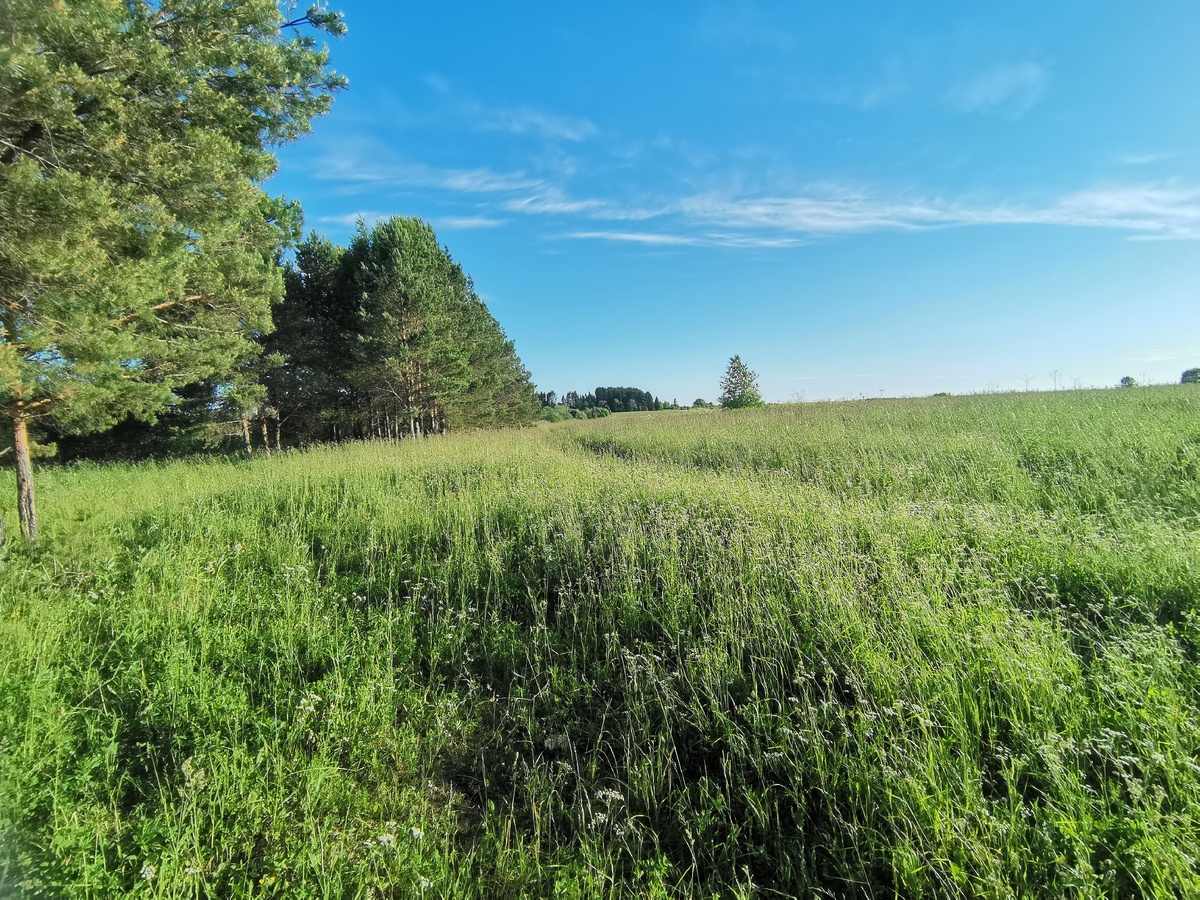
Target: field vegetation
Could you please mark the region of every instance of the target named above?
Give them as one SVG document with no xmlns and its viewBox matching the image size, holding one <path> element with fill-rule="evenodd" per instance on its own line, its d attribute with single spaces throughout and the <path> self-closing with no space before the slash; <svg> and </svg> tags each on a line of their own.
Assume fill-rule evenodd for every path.
<svg viewBox="0 0 1200 900">
<path fill-rule="evenodd" d="M 10 544 L 0 575 L 0 896 L 512 897 L 535 896 L 1200 896 L 1200 617 L 1200 389 L 1182 387 L 812 404 L 745 410 L 629 414 L 520 430 L 346 445 L 266 458 L 50 468 L 41 474 L 42 545 Z"/>
</svg>

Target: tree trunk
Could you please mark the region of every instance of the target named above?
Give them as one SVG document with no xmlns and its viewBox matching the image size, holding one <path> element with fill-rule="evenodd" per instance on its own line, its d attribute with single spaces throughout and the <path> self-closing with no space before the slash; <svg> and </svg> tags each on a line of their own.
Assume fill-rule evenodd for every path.
<svg viewBox="0 0 1200 900">
<path fill-rule="evenodd" d="M 18 494 L 18 512 L 22 531 L 30 544 L 36 544 L 38 540 L 38 526 L 36 512 L 35 495 L 27 423 L 27 419 L 19 415 L 14 421 L 14 441 Z"/>
<path fill-rule="evenodd" d="M 283 449 L 281 442 L 281 418 L 277 417 L 274 419 L 275 425 L 275 444 L 277 453 L 282 454 Z"/>
<path fill-rule="evenodd" d="M 261 428 L 265 454 L 269 458 L 271 454 L 271 449 L 269 437 L 268 424 L 267 420 L 264 416 L 261 423 Z"/>
<path fill-rule="evenodd" d="M 248 457 L 252 457 L 252 450 L 251 435 L 249 425 L 249 421 L 247 417 L 243 415 L 241 419 L 245 448 L 245 451 Z"/>
</svg>

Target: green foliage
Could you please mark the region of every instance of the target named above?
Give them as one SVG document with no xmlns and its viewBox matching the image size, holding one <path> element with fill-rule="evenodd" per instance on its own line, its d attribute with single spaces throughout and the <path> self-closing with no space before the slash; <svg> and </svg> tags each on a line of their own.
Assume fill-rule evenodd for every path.
<svg viewBox="0 0 1200 900">
<path fill-rule="evenodd" d="M 529 376 L 503 332 L 476 293 L 472 281 L 439 243 L 433 229 L 417 218 L 392 217 L 369 228 L 362 224 L 345 251 L 314 234 L 298 248 L 295 267 L 288 272 L 285 302 L 275 308 L 275 331 L 264 344 L 284 357 L 283 365 L 267 376 L 269 399 L 292 442 L 369 437 L 394 437 L 446 431 L 451 428 L 526 423 L 537 406 Z"/>
<path fill-rule="evenodd" d="M 1200 449 L 1194 391 L 1152 389 L 776 406 L 736 416 L 617 416 L 553 428 L 324 449 L 265 461 L 63 468 L 46 473 L 48 556 L 11 550 L 0 573 L 0 896 L 170 896 L 1190 896 L 1198 894 L 1200 647 Z"/>
<path fill-rule="evenodd" d="M 756 381 L 758 375 L 752 371 L 741 361 L 740 356 L 736 355 L 730 359 L 725 375 L 721 382 L 721 392 L 718 402 L 721 407 L 729 409 L 749 408 L 763 406 L 764 402 Z"/>
<path fill-rule="evenodd" d="M 286 25 L 276 0 L 145 2 L 7 0 L 0 8 L 0 414 L 15 422 L 19 434 L 30 420 L 43 420 L 66 432 L 94 431 L 128 418 L 149 419 L 174 400 L 176 388 L 231 371 L 257 352 L 253 334 L 269 326 L 270 303 L 281 295 L 278 252 L 294 235 L 299 210 L 267 195 L 260 184 L 274 172 L 273 146 L 304 133 L 343 81 L 326 70 L 326 55 L 301 28 L 308 26 L 339 33 L 338 16 L 315 12 Z"/>
<path fill-rule="evenodd" d="M 274 257 L 296 222 L 295 210 L 267 196 L 259 185 L 275 168 L 270 146 L 303 133 L 341 81 L 325 71 L 326 56 L 308 37 L 281 30 L 283 20 L 275 0 L 251 0 L 219 5 L 196 0 L 165 5 L 11 0 L 0 13 L 5 58 L 0 91 L 0 299 L 5 310 L 0 355 L 0 401 L 6 414 L 54 418 L 64 427 L 89 431 L 129 416 L 150 417 L 172 398 L 172 388 L 224 370 L 253 351 L 252 332 L 269 325 L 269 305 L 282 288 Z M 320 25 L 341 28 L 336 18 L 323 17 Z"/>
<path fill-rule="evenodd" d="M 1185 384 L 1196 383 L 1200 383 L 1200 368 L 1191 368 L 1183 372 L 1181 378 L 1181 383 Z"/>
<path fill-rule="evenodd" d="M 356 399 L 350 389 L 351 375 L 359 345 L 361 300 L 348 299 L 342 269 L 345 250 L 313 232 L 296 249 L 294 264 L 285 269 L 285 291 L 282 303 L 273 308 L 273 330 L 261 340 L 266 349 L 283 356 L 283 364 L 267 372 L 264 377 L 271 404 L 281 411 L 281 427 L 287 431 L 290 440 L 325 440 L 338 436 L 335 427 L 350 418 Z"/>
<path fill-rule="evenodd" d="M 1125 388 L 1136 387 L 1138 383 L 1132 376 L 1123 376 L 1119 382 L 1119 386 Z"/>
<path fill-rule="evenodd" d="M 649 411 L 658 411 L 665 408 L 670 408 L 671 404 L 665 404 L 649 391 L 628 387 L 596 387 L 594 392 L 583 394 L 571 390 L 561 398 L 561 402 L 572 409 L 588 412 L 593 409 L 602 408 L 610 412 Z M 545 405 L 554 405 L 558 397 L 554 391 L 538 395 Z"/>
</svg>

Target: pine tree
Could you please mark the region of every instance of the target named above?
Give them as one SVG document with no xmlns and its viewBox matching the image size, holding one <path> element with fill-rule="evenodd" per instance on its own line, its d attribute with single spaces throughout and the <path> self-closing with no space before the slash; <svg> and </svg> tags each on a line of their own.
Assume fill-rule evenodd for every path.
<svg viewBox="0 0 1200 900">
<path fill-rule="evenodd" d="M 278 412 L 277 435 L 282 432 L 290 444 L 336 439 L 338 425 L 349 416 L 349 410 L 355 403 L 349 387 L 349 373 L 357 348 L 361 324 L 360 303 L 348 295 L 342 284 L 342 260 L 345 250 L 313 232 L 296 248 L 294 264 L 285 271 L 285 297 L 272 310 L 273 330 L 261 338 L 265 352 L 279 354 L 282 364 L 265 372 L 264 381 L 268 390 L 268 403 Z"/>
<path fill-rule="evenodd" d="M 757 382 L 757 374 L 749 369 L 742 361 L 739 355 L 735 355 L 730 360 L 725 374 L 721 382 L 721 393 L 718 403 L 724 408 L 730 409 L 765 406 Z"/>
<path fill-rule="evenodd" d="M 135 0 L 5 1 L 0 4 L 0 413 L 13 423 L 20 521 L 30 541 L 38 537 L 28 436 L 30 424 L 42 419 L 66 431 L 87 432 L 127 418 L 151 418 L 173 400 L 175 389 L 235 368 L 256 353 L 253 335 L 269 326 L 270 305 L 283 290 L 277 256 L 294 234 L 299 210 L 268 196 L 260 185 L 275 169 L 271 146 L 298 137 L 324 109 L 342 80 L 326 71 L 326 55 L 300 27 L 341 33 L 340 17 L 314 9 L 288 23 L 274 0 Z"/>
<path fill-rule="evenodd" d="M 276 330 L 265 345 L 285 357 L 284 365 L 268 376 L 269 402 L 294 441 L 417 436 L 455 428 L 524 423 L 532 419 L 537 403 L 529 376 L 504 333 L 477 294 L 472 281 L 438 241 L 433 229 L 418 218 L 393 217 L 368 228 L 362 223 L 345 251 L 314 235 L 299 246 L 295 268 L 287 276 L 287 298 L 274 309 Z"/>
</svg>

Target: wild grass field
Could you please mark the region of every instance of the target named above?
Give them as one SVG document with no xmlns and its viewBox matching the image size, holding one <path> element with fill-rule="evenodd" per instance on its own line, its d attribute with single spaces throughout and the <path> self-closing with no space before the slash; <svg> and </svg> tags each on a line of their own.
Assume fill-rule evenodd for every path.
<svg viewBox="0 0 1200 900">
<path fill-rule="evenodd" d="M 1200 896 L 1200 388 L 1165 388 L 812 404 L 749 411 L 637 414 L 516 431 L 328 448 L 265 459 L 46 469 L 38 476 L 45 538 L 36 552 L 10 541 L 0 574 L 0 896 L 44 897 L 780 897 Z"/>
</svg>

